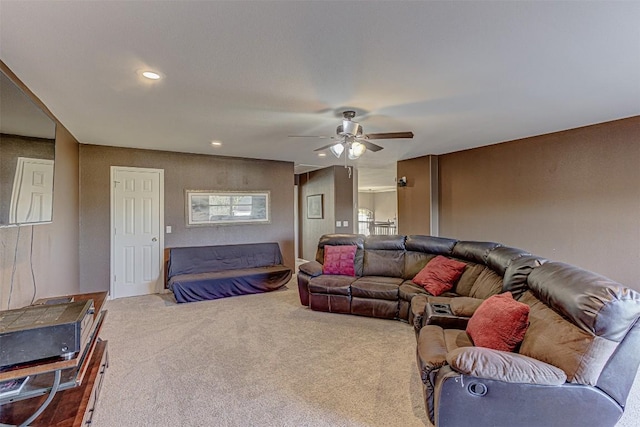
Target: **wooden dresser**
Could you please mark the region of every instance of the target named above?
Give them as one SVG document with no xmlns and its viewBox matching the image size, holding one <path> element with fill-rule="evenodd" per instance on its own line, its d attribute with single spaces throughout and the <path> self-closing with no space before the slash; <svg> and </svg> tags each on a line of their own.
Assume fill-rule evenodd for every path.
<svg viewBox="0 0 640 427">
<path fill-rule="evenodd" d="M 90 299 L 94 301 L 94 320 L 91 338 L 84 349 L 70 360 L 55 360 L 45 363 L 29 365 L 6 371 L 0 371 L 0 382 L 13 378 L 30 377 L 21 393 L 10 399 L 5 398 L 0 407 L 0 424 L 11 425 L 20 425 L 30 418 L 42 405 L 46 400 L 54 382 L 54 371 L 60 371 L 62 377 L 60 387 L 42 413 L 28 425 L 35 426 L 77 427 L 90 425 L 105 371 L 108 366 L 107 341 L 100 340 L 99 335 L 106 313 L 103 307 L 107 292 L 99 292 L 66 296 L 77 301 L 85 301 Z M 45 300 L 37 300 L 35 304 L 47 302 Z"/>
</svg>

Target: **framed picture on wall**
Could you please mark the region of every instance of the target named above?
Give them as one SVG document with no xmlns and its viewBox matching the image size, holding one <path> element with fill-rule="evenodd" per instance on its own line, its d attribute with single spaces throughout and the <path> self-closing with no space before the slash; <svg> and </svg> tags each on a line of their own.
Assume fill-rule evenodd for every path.
<svg viewBox="0 0 640 427">
<path fill-rule="evenodd" d="M 323 194 L 313 195 L 307 196 L 307 219 L 323 219 Z"/>
<path fill-rule="evenodd" d="M 203 190 L 186 190 L 186 214 L 187 226 L 198 226 L 232 224 L 251 223 L 270 223 L 269 191 L 254 192 L 211 191 Z"/>
</svg>

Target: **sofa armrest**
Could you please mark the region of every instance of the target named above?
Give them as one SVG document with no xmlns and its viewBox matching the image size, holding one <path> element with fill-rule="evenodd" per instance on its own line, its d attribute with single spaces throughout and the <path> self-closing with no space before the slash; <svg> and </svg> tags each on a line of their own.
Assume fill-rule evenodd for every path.
<svg viewBox="0 0 640 427">
<path fill-rule="evenodd" d="M 457 316 L 464 317 L 471 317 L 484 300 L 484 299 L 469 297 L 459 296 L 461 297 L 452 298 L 449 303 L 452 313 Z"/>
<path fill-rule="evenodd" d="M 564 371 L 550 364 L 519 354 L 479 347 L 462 347 L 449 352 L 446 357 L 447 362 L 452 369 L 460 373 L 478 378 L 482 378 L 511 383 L 547 385 L 560 385 L 565 383 L 567 378 Z"/>
<path fill-rule="evenodd" d="M 433 401 L 435 389 L 434 386 L 437 373 L 440 368 L 446 365 L 447 348 L 444 336 L 444 331 L 440 326 L 432 325 L 425 325 L 419 332 L 417 343 L 417 359 L 424 392 L 426 407 L 430 420 L 433 421 L 434 417 L 434 410 Z"/>
<path fill-rule="evenodd" d="M 316 261 L 311 261 L 302 264 L 299 266 L 299 270 L 308 275 L 311 277 L 316 277 L 322 274 L 323 270 L 323 265 Z"/>
<path fill-rule="evenodd" d="M 484 427 L 507 426 L 560 426 L 567 427 L 606 426 L 613 427 L 622 415 L 624 409 L 600 388 L 565 382 L 560 385 L 545 385 L 525 383 L 511 383 L 490 379 L 483 379 L 456 372 L 446 365 L 438 370 L 435 382 L 434 401 L 434 425 L 441 427 L 456 427 L 465 426 Z"/>
</svg>

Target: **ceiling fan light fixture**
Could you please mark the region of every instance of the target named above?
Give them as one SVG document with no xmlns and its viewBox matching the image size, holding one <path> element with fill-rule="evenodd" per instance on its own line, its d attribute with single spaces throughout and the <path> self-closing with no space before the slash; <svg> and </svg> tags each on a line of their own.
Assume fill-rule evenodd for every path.
<svg viewBox="0 0 640 427">
<path fill-rule="evenodd" d="M 342 125 L 338 126 L 337 133 L 341 135 L 350 136 L 358 136 L 362 134 L 362 129 L 359 123 L 348 120 L 343 120 Z"/>
<path fill-rule="evenodd" d="M 348 158 L 352 160 L 355 160 L 359 158 L 364 154 L 366 150 L 366 146 L 363 144 L 359 142 L 354 142 L 349 145 L 348 154 Z"/>
<path fill-rule="evenodd" d="M 337 144 L 330 146 L 329 149 L 336 157 L 336 158 L 340 158 L 341 155 L 344 150 L 344 147 L 342 143 L 337 143 Z"/>
</svg>

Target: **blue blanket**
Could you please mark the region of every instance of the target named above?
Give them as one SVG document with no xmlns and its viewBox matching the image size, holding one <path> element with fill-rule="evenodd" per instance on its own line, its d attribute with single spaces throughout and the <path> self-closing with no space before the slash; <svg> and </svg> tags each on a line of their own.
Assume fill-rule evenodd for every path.
<svg viewBox="0 0 640 427">
<path fill-rule="evenodd" d="M 272 291 L 285 285 L 292 277 L 292 270 L 282 264 L 282 256 L 277 243 L 259 243 L 255 244 L 227 245 L 195 247 L 171 248 L 170 253 L 168 273 L 168 285 L 175 295 L 176 301 L 180 303 L 222 298 L 232 296 Z"/>
</svg>

